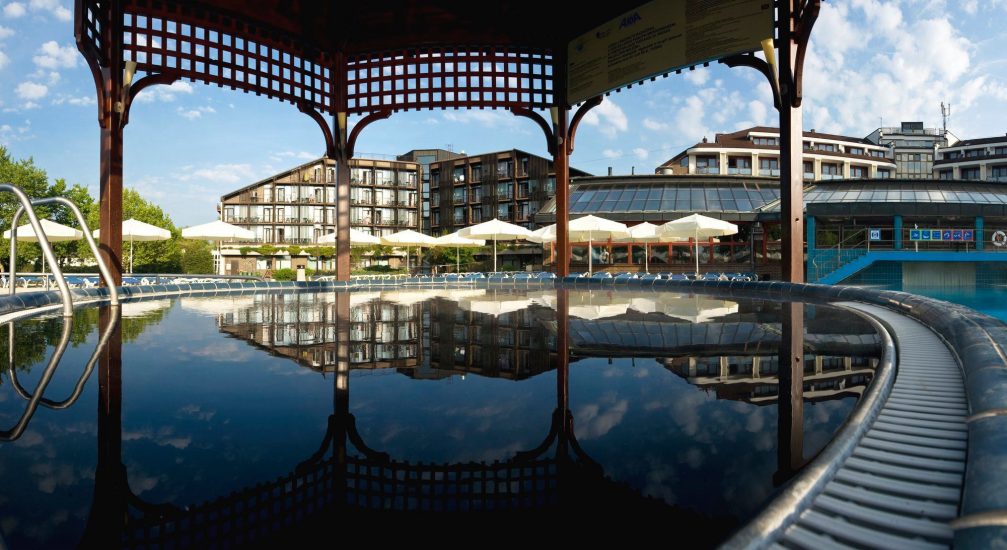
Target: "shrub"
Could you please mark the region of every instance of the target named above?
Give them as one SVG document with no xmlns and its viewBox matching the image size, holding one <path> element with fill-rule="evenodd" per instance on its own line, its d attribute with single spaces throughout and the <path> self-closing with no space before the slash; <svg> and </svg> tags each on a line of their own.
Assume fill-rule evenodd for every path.
<svg viewBox="0 0 1007 550">
<path fill-rule="evenodd" d="M 291 281 L 295 280 L 296 276 L 296 272 L 289 268 L 281 268 L 283 269 L 278 269 L 273 272 L 273 279 L 277 281 Z"/>
<path fill-rule="evenodd" d="M 292 245 L 286 248 L 289 255 L 293 256 L 297 256 L 298 255 L 302 252 L 302 248 L 296 245 Z"/>
<path fill-rule="evenodd" d="M 246 256 L 253 250 L 252 247 L 247 246 L 243 246 L 239 248 L 239 252 L 243 258 Z"/>
</svg>

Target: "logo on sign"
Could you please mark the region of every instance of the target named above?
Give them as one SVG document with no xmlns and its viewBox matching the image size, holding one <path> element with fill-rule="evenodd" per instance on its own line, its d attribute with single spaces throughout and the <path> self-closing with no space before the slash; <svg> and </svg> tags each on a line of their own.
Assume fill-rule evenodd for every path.
<svg viewBox="0 0 1007 550">
<path fill-rule="evenodd" d="M 881 236 L 880 229 L 870 229 L 869 232 L 869 239 L 873 241 L 879 241 L 881 240 Z"/>
<path fill-rule="evenodd" d="M 953 230 L 952 235 L 952 240 L 956 241 L 960 241 L 963 240 L 963 234 L 962 230 Z"/>
<path fill-rule="evenodd" d="M 634 24 L 642 19 L 638 12 L 634 12 L 633 14 L 623 18 L 620 23 L 620 29 L 630 26 Z"/>
<path fill-rule="evenodd" d="M 963 233 L 963 239 L 966 241 L 970 241 L 974 240 L 974 235 L 972 230 L 964 230 Z"/>
<path fill-rule="evenodd" d="M 944 230 L 942 235 L 942 239 L 948 241 L 952 240 L 952 231 L 950 230 Z"/>
<path fill-rule="evenodd" d="M 910 233 L 910 239 L 915 241 L 916 240 L 921 240 L 921 234 L 920 230 L 911 230 Z"/>
<path fill-rule="evenodd" d="M 921 235 L 922 239 L 920 240 L 931 240 L 931 236 L 932 234 L 931 230 L 924 230 Z"/>
</svg>

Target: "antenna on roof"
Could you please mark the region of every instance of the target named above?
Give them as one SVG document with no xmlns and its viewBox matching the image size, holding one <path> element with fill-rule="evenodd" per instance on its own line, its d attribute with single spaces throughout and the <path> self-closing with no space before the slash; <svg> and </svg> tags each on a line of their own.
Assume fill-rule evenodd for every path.
<svg viewBox="0 0 1007 550">
<path fill-rule="evenodd" d="M 447 151 L 453 152 L 453 144 L 449 143 L 448 143 L 444 145 L 444 146 Z"/>
<path fill-rule="evenodd" d="M 945 105 L 945 104 L 942 100 L 941 104 L 941 108 L 943 124 L 943 135 L 947 136 L 947 122 L 951 115 L 951 105 L 949 104 Z"/>
</svg>

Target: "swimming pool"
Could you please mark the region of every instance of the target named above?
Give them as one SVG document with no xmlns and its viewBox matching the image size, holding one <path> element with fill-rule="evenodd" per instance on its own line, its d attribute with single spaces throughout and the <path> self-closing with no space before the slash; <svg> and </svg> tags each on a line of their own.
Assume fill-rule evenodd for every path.
<svg viewBox="0 0 1007 550">
<path fill-rule="evenodd" d="M 118 536 L 130 545 L 152 543 L 201 544 L 224 539 L 243 543 L 310 526 L 322 514 L 403 519 L 405 510 L 429 521 L 439 512 L 468 512 L 465 519 L 520 518 L 551 510 L 606 514 L 615 511 L 661 512 L 661 526 L 701 526 L 715 545 L 755 513 L 796 470 L 817 454 L 842 424 L 871 379 L 881 353 L 879 337 L 868 322 L 843 308 L 805 304 L 803 411 L 795 420 L 778 397 L 781 302 L 656 292 L 553 290 L 498 291 L 472 288 L 171 297 L 127 303 L 123 305 L 121 362 L 101 363 L 73 405 L 62 410 L 40 407 L 18 439 L 2 444 L 0 528 L 12 547 L 66 546 Z M 23 388 L 35 388 L 63 331 L 63 319 L 42 317 L 14 322 L 14 373 Z M 105 326 L 94 308 L 77 310 L 69 335 L 70 344 L 45 393 L 56 398 L 71 393 Z M 24 411 L 25 401 L 7 384 L 0 388 L 0 415 L 9 423 Z"/>
</svg>

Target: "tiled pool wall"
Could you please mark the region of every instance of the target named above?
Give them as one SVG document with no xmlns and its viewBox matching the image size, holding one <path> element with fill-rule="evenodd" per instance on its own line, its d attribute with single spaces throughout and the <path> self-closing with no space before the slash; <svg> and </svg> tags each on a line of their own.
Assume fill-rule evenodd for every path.
<svg viewBox="0 0 1007 550">
<path fill-rule="evenodd" d="M 844 281 L 845 285 L 875 285 L 887 287 L 901 287 L 905 284 L 912 286 L 914 281 L 913 272 L 918 269 L 925 269 L 931 272 L 932 277 L 928 283 L 929 286 L 988 286 L 1007 285 L 1007 263 L 997 262 L 948 262 L 942 263 L 920 262 L 916 265 L 895 261 L 878 261 Z M 940 275 L 940 271 L 946 271 L 945 277 Z"/>
<path fill-rule="evenodd" d="M 969 404 L 967 471 L 959 518 L 953 522 L 956 546 L 984 548 L 1007 544 L 1007 350 L 1007 323 L 962 306 L 904 292 L 877 290 L 871 288 L 778 282 L 688 281 L 570 277 L 562 279 L 529 276 L 462 279 L 442 277 L 385 279 L 355 279 L 349 282 L 235 282 L 132 286 L 119 289 L 122 300 L 179 295 L 247 294 L 285 292 L 314 292 L 322 290 L 366 290 L 402 288 L 455 288 L 544 289 L 558 287 L 576 289 L 647 289 L 779 300 L 794 300 L 813 303 L 853 301 L 882 306 L 917 320 L 934 330 L 954 352 L 963 368 Z M 7 318 L 32 314 L 35 309 L 55 310 L 62 301 L 58 291 L 26 293 L 0 297 L 0 316 Z M 96 304 L 107 300 L 107 292 L 102 288 L 72 290 L 75 304 Z M 992 268 L 976 270 L 990 277 L 1003 277 L 1007 271 Z M 879 272 L 891 277 L 896 268 L 878 265 Z"/>
</svg>

